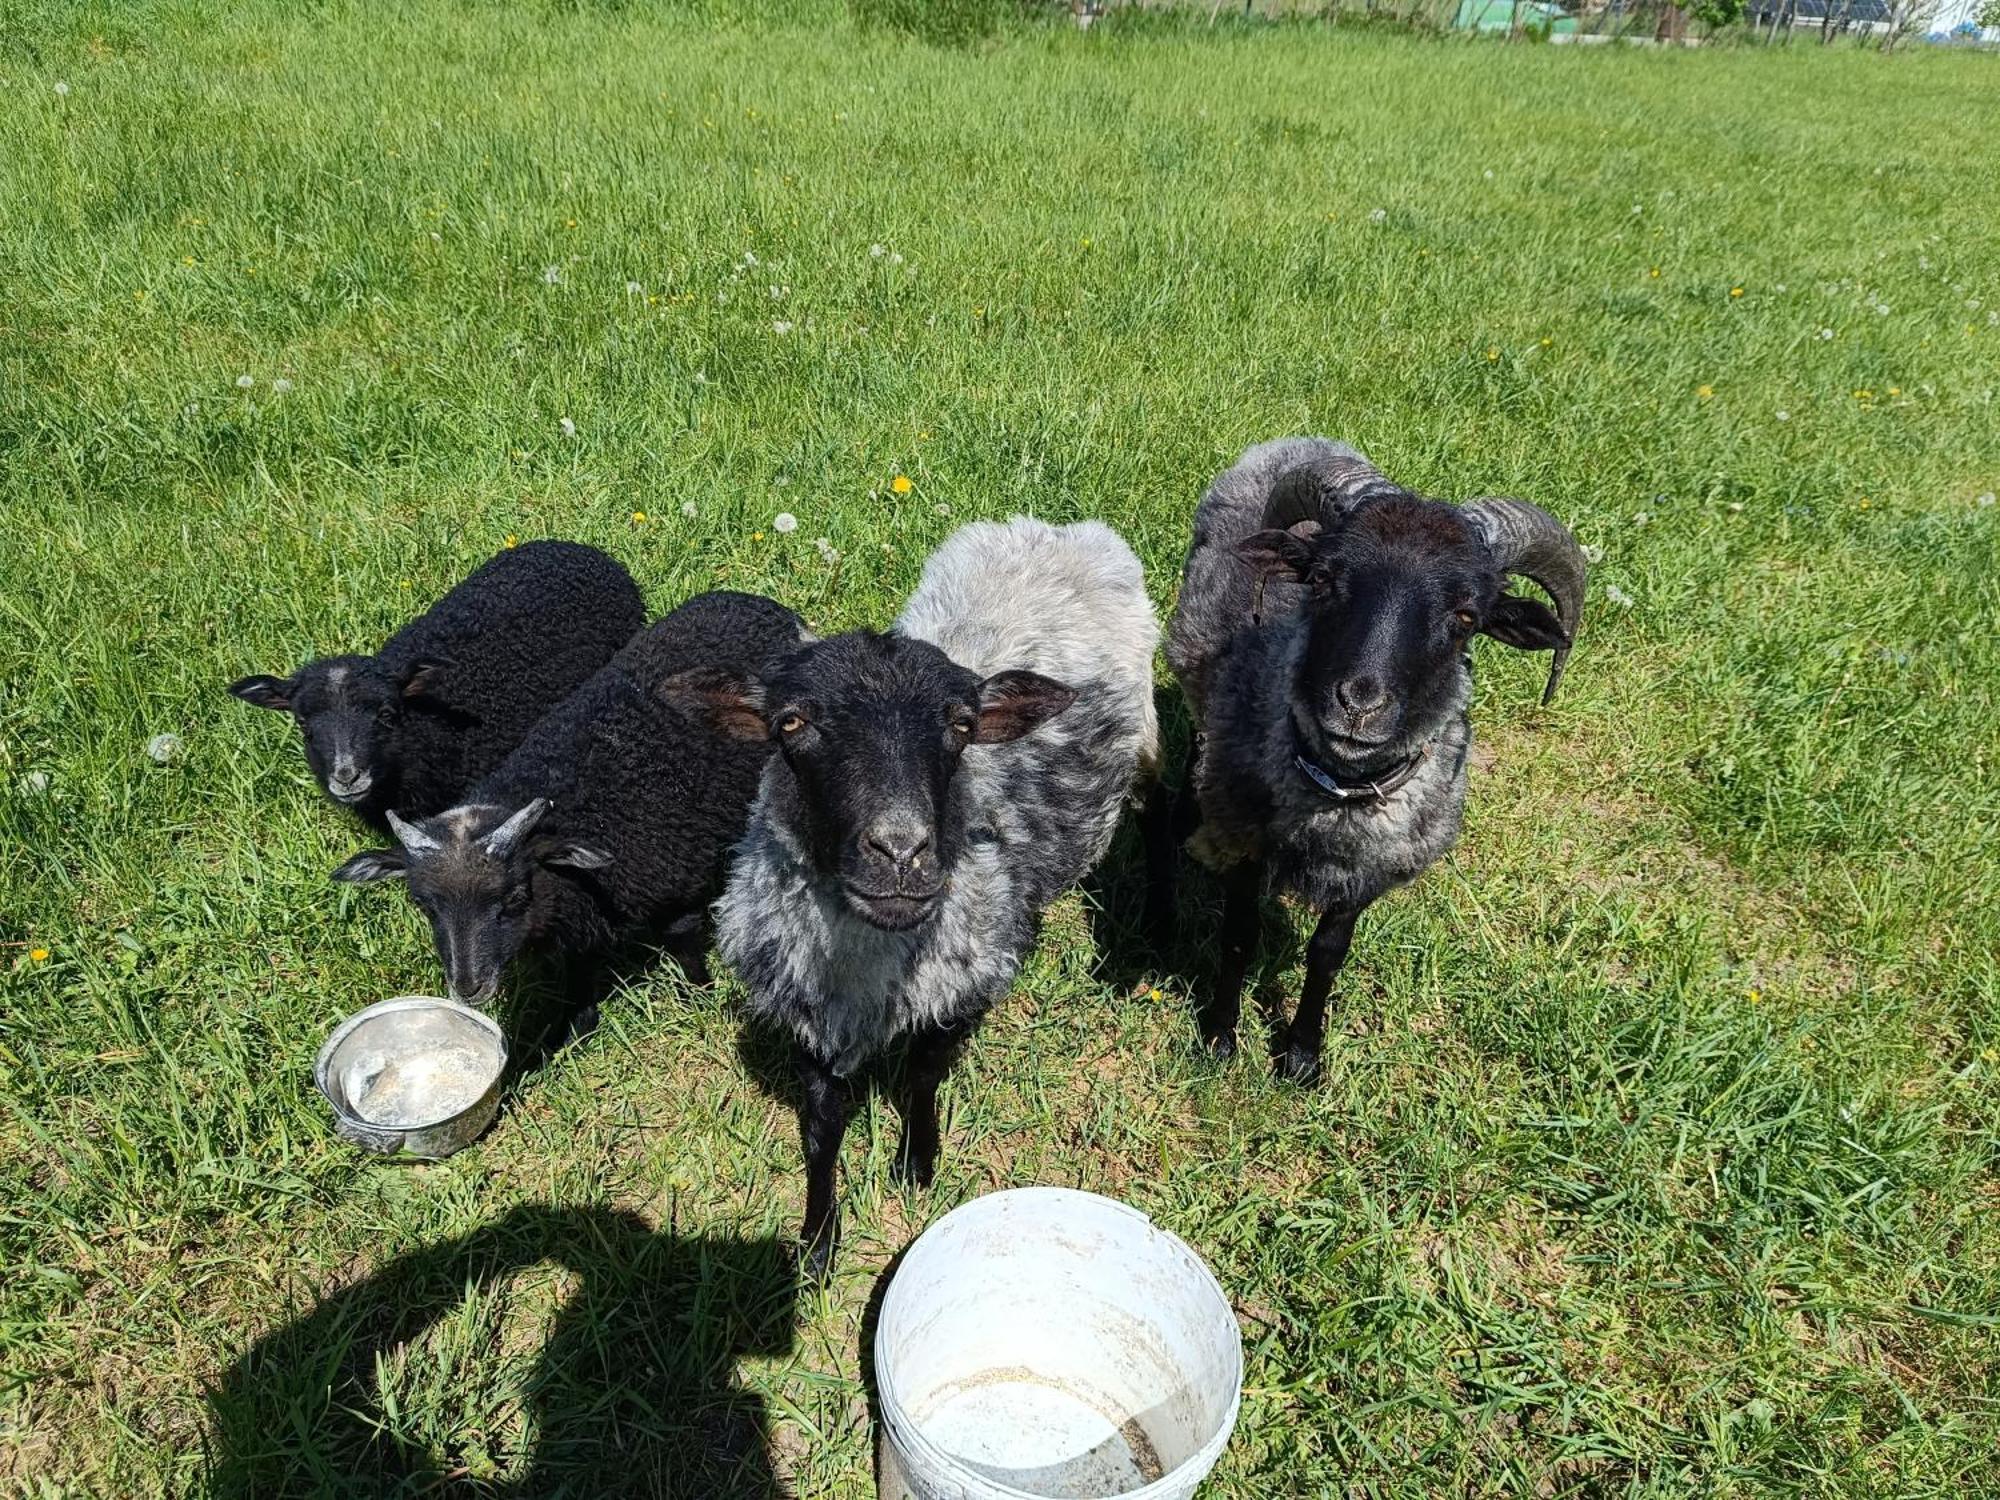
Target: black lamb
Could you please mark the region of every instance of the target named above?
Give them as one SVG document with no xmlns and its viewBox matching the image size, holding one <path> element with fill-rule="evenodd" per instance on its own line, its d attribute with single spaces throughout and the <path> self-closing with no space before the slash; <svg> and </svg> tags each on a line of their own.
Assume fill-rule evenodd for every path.
<svg viewBox="0 0 2000 1500">
<path fill-rule="evenodd" d="M 517 749 L 452 808 L 418 821 L 388 816 L 400 847 L 358 853 L 333 873 L 335 879 L 358 884 L 406 876 L 411 897 L 428 918 L 452 996 L 477 1005 L 492 999 L 506 964 L 530 941 L 573 959 L 571 992 L 585 1030 L 596 994 L 596 969 L 613 945 L 697 921 L 719 891 L 725 856 L 741 835 L 771 746 L 728 736 L 659 690 L 675 674 L 699 669 L 753 673 L 806 638 L 799 617 L 771 600 L 747 594 L 715 591 L 688 601 L 639 635 L 562 705 L 536 725 Z"/>
<path fill-rule="evenodd" d="M 449 806 L 514 750 L 531 728 L 609 661 L 645 623 L 644 601 L 624 566 L 597 548 L 564 541 L 535 541 L 497 554 L 395 634 L 373 655 L 335 655 L 309 662 L 286 679 L 262 674 L 235 681 L 228 691 L 255 706 L 290 713 L 302 732 L 308 765 L 324 792 L 380 830 L 391 810 L 417 818 Z"/>
</svg>

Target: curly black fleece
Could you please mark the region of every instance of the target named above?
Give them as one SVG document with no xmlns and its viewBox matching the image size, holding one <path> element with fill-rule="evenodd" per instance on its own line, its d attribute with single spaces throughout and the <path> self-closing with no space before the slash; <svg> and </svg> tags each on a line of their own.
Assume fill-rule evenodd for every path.
<svg viewBox="0 0 2000 1500">
<path fill-rule="evenodd" d="M 321 658 L 300 668 L 264 706 L 288 708 L 308 739 L 308 760 L 322 789 L 332 794 L 314 736 L 339 735 L 370 780 L 365 795 L 339 801 L 380 830 L 390 809 L 417 818 L 450 806 L 512 751 L 535 724 L 604 666 L 645 623 L 645 605 L 637 586 L 621 563 L 593 546 L 545 539 L 498 553 L 390 638 L 374 656 L 344 655 Z M 420 691 L 405 689 L 427 662 Z"/>
<path fill-rule="evenodd" d="M 567 701 L 541 721 L 502 765 L 463 798 L 481 831 L 540 796 L 553 804 L 534 830 L 536 843 L 583 843 L 612 857 L 607 868 L 586 872 L 535 865 L 525 926 L 528 940 L 584 953 L 706 907 L 719 892 L 725 857 L 743 833 L 771 743 L 731 738 L 660 697 L 659 686 L 673 674 L 705 666 L 757 674 L 774 655 L 797 648 L 805 628 L 795 613 L 762 596 L 721 591 L 694 597 L 642 632 Z"/>
</svg>

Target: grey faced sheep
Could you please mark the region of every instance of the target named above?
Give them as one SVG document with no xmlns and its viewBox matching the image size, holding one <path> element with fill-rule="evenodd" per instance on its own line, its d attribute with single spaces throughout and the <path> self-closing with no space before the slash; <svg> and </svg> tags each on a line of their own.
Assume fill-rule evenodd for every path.
<svg viewBox="0 0 2000 1500">
<path fill-rule="evenodd" d="M 1220 1055 L 1232 1054 L 1242 988 L 1258 935 L 1257 899 L 1267 881 L 1318 910 L 1298 1011 L 1280 1041 L 1280 1071 L 1302 1082 L 1317 1076 L 1328 992 L 1345 959 L 1359 914 L 1381 895 L 1415 878 L 1457 840 L 1466 788 L 1472 637 L 1483 633 L 1514 647 L 1555 652 L 1543 701 L 1551 701 L 1575 634 L 1586 581 L 1586 558 L 1568 531 L 1543 511 L 1518 499 L 1488 498 L 1456 507 L 1424 499 L 1392 483 L 1350 446 L 1306 437 L 1254 446 L 1216 480 L 1198 507 L 1178 610 L 1169 629 L 1168 659 L 1188 695 L 1198 729 L 1189 777 L 1201 813 L 1190 851 L 1224 876 L 1220 971 L 1200 1019 L 1205 1040 Z M 1510 575 L 1539 583 L 1556 607 L 1503 591 Z"/>
<path fill-rule="evenodd" d="M 397 633 L 374 655 L 338 655 L 311 661 L 287 678 L 255 675 L 234 682 L 228 691 L 252 705 L 289 713 L 302 732 L 308 765 L 323 791 L 380 830 L 390 809 L 415 818 L 450 805 L 517 746 L 532 726 L 614 656 L 645 622 L 642 595 L 622 565 L 596 548 L 563 541 L 537 541 L 498 553 Z"/>
<path fill-rule="evenodd" d="M 1020 517 L 962 527 L 929 559 L 916 592 L 889 634 L 859 631 L 803 646 L 759 674 L 691 674 L 680 690 L 750 742 L 778 744 L 718 907 L 717 945 L 747 986 L 752 1017 L 791 1033 L 804 1096 L 802 1123 L 809 1176 L 804 1234 L 813 1270 L 825 1269 L 836 1236 L 835 1173 L 848 1112 L 840 1081 L 907 1036 L 912 1096 L 896 1170 L 903 1181 L 929 1183 L 939 1143 L 935 1092 L 957 1045 L 1008 988 L 1037 934 L 1041 911 L 1101 858 L 1137 776 L 1158 758 L 1150 666 L 1158 635 L 1137 559 L 1115 532 L 1093 521 L 1058 528 Z"/>
<path fill-rule="evenodd" d="M 661 689 L 672 676 L 697 668 L 749 672 L 800 643 L 804 633 L 799 618 L 772 600 L 720 591 L 692 598 L 641 634 L 532 731 L 510 756 L 451 809 L 416 822 L 389 815 L 400 847 L 356 854 L 333 877 L 353 884 L 406 877 L 411 897 L 428 918 L 452 995 L 473 1004 L 491 999 L 506 965 L 528 942 L 546 945 L 572 958 L 579 1030 L 587 1028 L 596 992 L 595 964 L 615 942 L 656 932 L 703 912 L 718 891 L 726 853 L 740 837 L 770 747 L 717 733 L 705 715 L 692 715 Z"/>
</svg>

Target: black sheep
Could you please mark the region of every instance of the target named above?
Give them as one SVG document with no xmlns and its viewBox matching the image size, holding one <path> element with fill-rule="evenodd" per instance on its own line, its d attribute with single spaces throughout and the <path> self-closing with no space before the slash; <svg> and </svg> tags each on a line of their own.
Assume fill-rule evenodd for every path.
<svg viewBox="0 0 2000 1500">
<path fill-rule="evenodd" d="M 610 660 L 645 623 L 645 607 L 638 588 L 620 562 L 593 547 L 564 541 L 536 541 L 499 553 L 396 633 L 373 655 L 336 655 L 309 662 L 289 677 L 250 676 L 233 683 L 228 691 L 252 705 L 290 713 L 302 732 L 309 766 L 324 792 L 380 830 L 390 810 L 421 817 L 449 806 L 512 751 L 533 726 Z"/>
<path fill-rule="evenodd" d="M 489 1001 L 509 960 L 529 941 L 588 961 L 575 974 L 587 987 L 578 1004 L 595 999 L 595 964 L 614 944 L 702 914 L 719 891 L 725 857 L 742 834 L 771 744 L 733 739 L 659 690 L 676 673 L 698 669 L 753 673 L 806 638 L 799 618 L 783 607 L 759 596 L 719 591 L 692 599 L 637 636 L 566 702 L 540 722 L 503 764 L 448 810 L 417 822 L 389 818 L 401 847 L 358 853 L 333 873 L 335 879 L 357 884 L 407 876 L 411 897 L 429 918 L 452 995 L 471 1004 Z"/>
</svg>

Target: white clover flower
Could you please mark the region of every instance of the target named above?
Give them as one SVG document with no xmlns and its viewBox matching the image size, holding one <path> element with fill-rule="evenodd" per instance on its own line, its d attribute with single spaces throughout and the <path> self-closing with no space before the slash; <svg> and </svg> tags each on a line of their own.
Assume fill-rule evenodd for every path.
<svg viewBox="0 0 2000 1500">
<path fill-rule="evenodd" d="M 235 384 L 239 389 L 251 389 L 255 384 L 255 380 L 252 375 L 245 373 L 236 377 Z"/>
<path fill-rule="evenodd" d="M 1788 411 L 1782 409 L 1775 411 L 1775 420 L 1782 423 L 1790 421 L 1790 415 Z"/>
<path fill-rule="evenodd" d="M 276 394 L 284 394 L 290 392 L 294 387 L 294 383 L 288 378 L 280 377 L 273 380 L 271 388 Z"/>
<path fill-rule="evenodd" d="M 687 519 L 695 519 L 698 514 L 698 508 L 693 500 L 687 500 L 682 502 L 680 509 L 681 514 Z"/>
<path fill-rule="evenodd" d="M 830 566 L 838 563 L 840 559 L 840 553 L 830 542 L 828 538 L 823 536 L 814 539 L 814 546 L 823 562 Z"/>
<path fill-rule="evenodd" d="M 58 81 L 53 86 L 53 90 L 56 95 L 60 97 L 67 97 L 70 92 L 70 85 L 64 81 Z"/>
<path fill-rule="evenodd" d="M 1492 180 L 1495 175 L 1491 168 L 1484 170 L 1483 176 L 1485 180 Z"/>
<path fill-rule="evenodd" d="M 1976 497 L 1976 504 L 1982 508 L 1993 508 L 1996 503 L 1996 492 L 1989 491 L 1983 493 Z"/>
<path fill-rule="evenodd" d="M 773 285 L 769 287 L 769 296 L 775 300 L 781 300 L 789 294 L 790 289 L 788 285 Z"/>
<path fill-rule="evenodd" d="M 1932 268 L 1931 262 L 1928 257 L 1920 257 L 1919 263 L 1920 269 L 1928 271 Z"/>
<path fill-rule="evenodd" d="M 1978 311 L 1983 307 L 1983 302 L 1977 297 L 1968 298 L 1965 305 L 1969 310 Z"/>
<path fill-rule="evenodd" d="M 1729 502 L 1725 508 L 1732 514 L 1738 514 L 1743 513 L 1745 509 L 1745 505 L 1740 502 Z"/>
<path fill-rule="evenodd" d="M 21 778 L 21 784 L 24 790 L 31 794 L 38 795 L 46 794 L 50 786 L 50 778 L 47 772 L 38 770 L 29 772 Z"/>
<path fill-rule="evenodd" d="M 1605 592 L 1606 600 L 1619 608 L 1630 609 L 1636 601 L 1627 593 L 1615 583 L 1607 586 Z"/>
<path fill-rule="evenodd" d="M 183 744 L 181 737 L 171 733 L 161 733 L 152 737 L 145 746 L 145 753 L 155 764 L 166 765 L 170 763 L 178 756 Z"/>
<path fill-rule="evenodd" d="M 871 258 L 882 258 L 887 252 L 887 247 L 879 242 L 869 244 L 868 253 Z"/>
<path fill-rule="evenodd" d="M 773 320 L 772 327 L 775 334 L 782 336 L 788 334 L 793 330 L 794 324 L 786 320 Z"/>
<path fill-rule="evenodd" d="M 718 290 L 716 294 L 716 301 L 718 305 L 727 303 L 729 299 L 728 291 L 724 290 Z"/>
<path fill-rule="evenodd" d="M 564 415 L 559 421 L 558 425 L 563 438 L 574 438 L 577 433 L 577 426 L 573 419 Z"/>
<path fill-rule="evenodd" d="M 888 259 L 891 265 L 900 265 L 904 264 L 904 256 L 899 252 L 892 252 Z"/>
<path fill-rule="evenodd" d="M 643 285 L 635 280 L 628 280 L 625 285 L 626 294 L 634 296 L 642 294 L 644 290 Z"/>
<path fill-rule="evenodd" d="M 775 517 L 772 524 L 775 531 L 780 534 L 789 534 L 797 530 L 798 522 L 796 516 L 789 512 L 780 512 Z"/>
<path fill-rule="evenodd" d="M 695 384 L 707 384 L 708 378 L 704 369 L 696 372 L 692 378 Z"/>
<path fill-rule="evenodd" d="M 1818 333 L 1818 338 L 1824 341 L 1833 339 L 1835 335 L 1834 330 L 1830 327 L 1822 327 Z"/>
<path fill-rule="evenodd" d="M 1631 213 L 1635 216 L 1640 216 L 1643 212 L 1643 204 L 1634 202 L 1631 207 Z"/>
<path fill-rule="evenodd" d="M 1783 283 L 1778 283 L 1775 287 L 1775 291 L 1781 294 L 1787 292 L 1787 286 Z"/>
<path fill-rule="evenodd" d="M 1593 566 L 1599 564 L 1603 561 L 1605 554 L 1604 548 L 1600 545 L 1593 545 L 1584 546 L 1584 555 L 1587 562 Z"/>
<path fill-rule="evenodd" d="M 1386 209 L 1378 207 L 1370 211 L 1368 217 L 1370 222 L 1379 224 L 1385 221 L 1387 217 Z"/>
<path fill-rule="evenodd" d="M 760 263 L 753 251 L 746 249 L 742 257 L 741 265 L 746 268 L 757 267 Z"/>
<path fill-rule="evenodd" d="M 1633 515 L 1632 524 L 1636 527 L 1644 527 L 1651 523 L 1652 517 L 1650 513 L 1642 511 Z"/>
<path fill-rule="evenodd" d="M 542 273 L 542 278 L 545 284 L 553 286 L 562 284 L 562 273 L 559 266 L 552 264 L 545 267 Z"/>
</svg>

